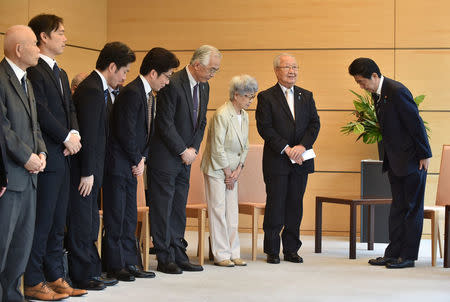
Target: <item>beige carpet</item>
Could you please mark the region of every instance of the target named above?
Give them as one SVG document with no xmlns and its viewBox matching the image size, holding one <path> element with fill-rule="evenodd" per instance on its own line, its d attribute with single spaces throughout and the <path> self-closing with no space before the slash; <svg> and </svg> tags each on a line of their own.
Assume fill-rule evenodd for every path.
<svg viewBox="0 0 450 302">
<path fill-rule="evenodd" d="M 375 251 L 366 251 L 367 244 L 357 243 L 357 260 L 348 260 L 348 239 L 341 237 L 324 237 L 322 254 L 314 254 L 314 236 L 303 236 L 303 245 L 300 252 L 306 263 L 300 264 L 289 263 L 282 261 L 279 265 L 267 264 L 262 249 L 262 236 L 260 236 L 258 258 L 256 262 L 248 261 L 248 267 L 220 268 L 207 261 L 204 266 L 204 271 L 199 273 L 185 272 L 181 275 L 168 275 L 157 272 L 156 279 L 140 279 L 131 283 L 122 282 L 101 292 L 90 292 L 86 297 L 70 299 L 77 302 L 88 301 L 152 301 L 206 301 L 210 302 L 265 301 L 277 302 L 292 301 L 374 301 L 379 302 L 383 301 L 411 302 L 416 301 L 431 302 L 450 302 L 450 270 L 442 267 L 442 259 L 438 259 L 437 267 L 431 267 L 430 240 L 422 240 L 420 255 L 415 268 L 396 270 L 388 270 L 383 267 L 374 267 L 367 264 L 368 259 L 383 254 L 386 244 L 375 244 Z M 251 234 L 241 233 L 242 258 L 251 259 Z M 190 243 L 187 253 L 195 259 L 196 232 L 187 232 L 187 238 Z M 151 269 L 155 271 L 157 263 L 154 256 L 151 256 Z"/>
</svg>

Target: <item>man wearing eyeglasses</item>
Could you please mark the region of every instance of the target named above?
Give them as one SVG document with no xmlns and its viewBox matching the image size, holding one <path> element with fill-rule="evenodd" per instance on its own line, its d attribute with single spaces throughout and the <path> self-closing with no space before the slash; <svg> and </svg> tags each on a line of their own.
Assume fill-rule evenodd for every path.
<svg viewBox="0 0 450 302">
<path fill-rule="evenodd" d="M 186 251 L 187 243 L 184 237 L 186 222 L 186 204 L 188 195 L 191 164 L 195 161 L 202 141 L 206 124 L 206 113 L 209 96 L 209 85 L 207 81 L 212 78 L 219 69 L 222 56 L 217 48 L 207 45 L 203 45 L 195 51 L 188 66 L 173 74 L 168 85 L 158 93 L 158 104 L 156 108 L 155 132 L 150 145 L 148 178 L 151 195 L 150 208 L 150 214 L 151 232 L 158 262 L 157 270 L 169 274 L 180 274 L 184 271 L 203 271 L 202 266 L 190 263 Z"/>
<path fill-rule="evenodd" d="M 299 230 L 302 218 L 303 208 L 303 198 L 309 173 L 314 173 L 314 159 L 304 160 L 302 155 L 305 151 L 312 148 L 320 130 L 320 123 L 312 93 L 295 85 L 298 77 L 298 63 L 292 55 L 283 53 L 274 58 L 274 71 L 278 81 L 274 86 L 258 94 L 258 102 L 256 112 L 256 117 L 258 132 L 264 140 L 263 163 L 263 172 L 267 195 L 266 205 L 263 228 L 264 232 L 264 251 L 267 255 L 267 263 L 280 264 L 280 232 L 282 231 L 281 239 L 283 243 L 284 260 L 296 263 L 302 263 L 303 259 L 297 254 L 302 243 L 299 237 Z"/>
<path fill-rule="evenodd" d="M 139 268 L 135 240 L 135 233 L 137 222 L 137 205 L 136 201 L 137 187 L 137 178 L 143 174 L 145 161 L 148 156 L 148 150 L 154 127 L 153 121 L 155 104 L 154 94 L 169 83 L 169 79 L 174 69 L 179 66 L 179 61 L 173 53 L 163 48 L 156 47 L 150 50 L 143 59 L 140 69 L 140 75 L 122 89 L 113 106 L 111 117 L 111 128 L 106 157 L 103 207 L 104 211 L 105 239 L 105 258 L 108 275 L 121 281 L 132 281 L 136 278 L 151 278 L 156 276 L 153 272 L 147 272 Z"/>
</svg>

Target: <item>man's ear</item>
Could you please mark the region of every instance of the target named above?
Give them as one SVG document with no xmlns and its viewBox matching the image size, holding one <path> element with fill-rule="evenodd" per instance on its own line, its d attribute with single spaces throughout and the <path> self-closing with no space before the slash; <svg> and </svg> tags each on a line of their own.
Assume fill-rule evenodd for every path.
<svg viewBox="0 0 450 302">
<path fill-rule="evenodd" d="M 108 67 L 108 71 L 111 73 L 116 73 L 118 70 L 117 65 L 113 62 L 111 62 Z"/>
</svg>

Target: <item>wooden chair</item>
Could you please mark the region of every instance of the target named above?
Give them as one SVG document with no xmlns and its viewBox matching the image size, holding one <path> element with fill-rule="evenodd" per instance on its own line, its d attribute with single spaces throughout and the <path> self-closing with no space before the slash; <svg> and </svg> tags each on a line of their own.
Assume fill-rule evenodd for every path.
<svg viewBox="0 0 450 302">
<path fill-rule="evenodd" d="M 136 232 L 136 237 L 139 238 L 140 247 L 143 266 L 144 270 L 148 270 L 149 262 L 150 235 L 149 212 L 149 208 L 146 204 L 145 191 L 145 186 L 143 177 L 142 175 L 137 178 L 138 183 L 137 186 L 137 202 L 138 222 Z"/>
<path fill-rule="evenodd" d="M 204 259 L 205 233 L 207 213 L 207 205 L 205 201 L 204 184 L 203 173 L 200 169 L 200 165 L 202 156 L 201 151 L 200 151 L 197 158 L 194 162 L 191 167 L 190 181 L 190 185 L 187 203 L 186 208 L 186 216 L 190 218 L 198 218 L 198 247 L 197 251 L 198 261 L 200 265 L 204 265 Z"/>
<path fill-rule="evenodd" d="M 263 180 L 262 165 L 262 161 L 263 145 L 250 145 L 244 168 L 243 169 L 239 178 L 238 183 L 239 213 L 253 216 L 252 217 L 252 260 L 255 261 L 257 252 L 258 228 L 258 221 L 260 216 L 264 214 L 266 202 L 266 195 L 265 184 Z"/>
<path fill-rule="evenodd" d="M 444 229 L 442 226 L 443 219 L 444 207 L 440 206 L 445 204 L 444 200 L 448 200 L 450 193 L 450 145 L 443 145 L 441 161 L 440 168 L 436 198 L 436 206 L 425 206 L 424 211 L 424 219 L 431 219 L 432 255 L 432 266 L 436 266 L 436 254 L 437 242 L 439 245 L 439 250 L 441 259 L 443 256 L 443 232 L 440 232 L 440 229 Z"/>
</svg>

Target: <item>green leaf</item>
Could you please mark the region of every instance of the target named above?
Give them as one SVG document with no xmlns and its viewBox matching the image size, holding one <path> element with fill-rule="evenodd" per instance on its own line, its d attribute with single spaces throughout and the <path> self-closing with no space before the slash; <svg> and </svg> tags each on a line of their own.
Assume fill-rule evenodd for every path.
<svg viewBox="0 0 450 302">
<path fill-rule="evenodd" d="M 415 102 L 418 107 L 424 100 L 425 98 L 425 95 L 418 95 L 420 96 L 416 96 L 414 99 Z"/>
<path fill-rule="evenodd" d="M 363 133 L 365 129 L 363 125 L 359 123 L 357 123 L 354 128 L 354 132 L 355 134 L 359 134 Z"/>
</svg>

